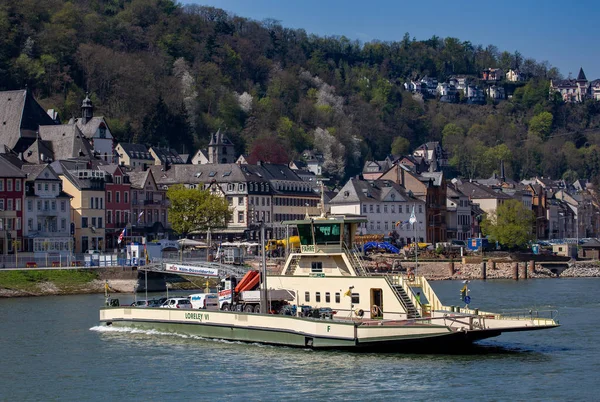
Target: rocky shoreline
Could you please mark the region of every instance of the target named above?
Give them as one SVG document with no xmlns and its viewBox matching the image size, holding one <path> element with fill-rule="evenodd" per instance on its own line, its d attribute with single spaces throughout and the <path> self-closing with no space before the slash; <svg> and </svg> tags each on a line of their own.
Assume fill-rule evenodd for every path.
<svg viewBox="0 0 600 402">
<path fill-rule="evenodd" d="M 600 277 L 600 261 L 570 261 L 565 263 L 568 268 L 557 271 L 535 264 L 532 269 L 527 263 L 504 262 L 486 263 L 486 280 L 501 279 L 514 279 L 515 264 L 517 264 L 519 280 L 547 278 L 583 278 Z M 87 283 L 76 286 L 61 287 L 52 282 L 39 282 L 34 287 L 27 290 L 13 289 L 0 287 L 0 298 L 84 294 L 94 294 L 103 293 L 105 280 L 108 280 L 112 293 L 133 293 L 137 282 L 135 278 L 124 278 L 118 271 L 113 274 L 106 272 L 99 278 Z M 482 278 L 482 263 L 463 264 L 458 262 L 454 263 L 444 262 L 420 262 L 418 268 L 418 275 L 424 275 L 429 281 L 444 280 L 474 280 Z M 382 257 L 366 261 L 367 269 L 375 274 L 398 273 L 403 273 L 414 267 L 414 262 L 402 261 Z M 284 262 L 268 262 L 268 273 L 275 274 L 280 273 Z M 258 265 L 252 267 L 258 270 Z"/>
</svg>

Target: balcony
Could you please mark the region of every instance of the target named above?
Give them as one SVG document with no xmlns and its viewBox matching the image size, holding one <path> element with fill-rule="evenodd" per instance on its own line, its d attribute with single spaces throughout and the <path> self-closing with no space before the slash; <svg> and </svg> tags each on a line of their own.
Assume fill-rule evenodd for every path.
<svg viewBox="0 0 600 402">
<path fill-rule="evenodd" d="M 160 200 L 144 200 L 144 205 L 162 205 L 160 204 L 164 201 Z"/>
<path fill-rule="evenodd" d="M 57 216 L 59 213 L 60 212 L 56 209 L 39 209 L 41 210 L 37 210 L 37 215 L 40 216 Z"/>
</svg>

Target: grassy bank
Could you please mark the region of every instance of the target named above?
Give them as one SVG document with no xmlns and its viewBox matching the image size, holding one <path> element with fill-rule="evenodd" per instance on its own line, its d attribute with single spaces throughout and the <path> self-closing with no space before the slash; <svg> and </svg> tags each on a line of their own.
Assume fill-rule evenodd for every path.
<svg viewBox="0 0 600 402">
<path fill-rule="evenodd" d="M 0 289 L 21 294 L 26 294 L 35 295 L 48 293 L 58 294 L 86 293 L 97 287 L 94 283 L 98 278 L 98 273 L 90 270 L 24 270 L 22 271 L 0 271 Z"/>
</svg>

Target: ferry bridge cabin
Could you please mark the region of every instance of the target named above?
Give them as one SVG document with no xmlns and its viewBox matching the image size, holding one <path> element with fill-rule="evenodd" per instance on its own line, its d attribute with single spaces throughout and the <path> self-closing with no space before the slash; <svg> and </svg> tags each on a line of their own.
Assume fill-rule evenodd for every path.
<svg viewBox="0 0 600 402">
<path fill-rule="evenodd" d="M 286 221 L 283 225 L 296 225 L 300 239 L 300 252 L 290 254 L 281 275 L 277 276 L 269 275 L 268 287 L 295 290 L 297 295 L 296 304 L 301 305 L 310 305 L 314 307 L 328 307 L 338 311 L 338 317 L 349 316 L 362 309 L 365 317 L 382 318 L 385 312 L 385 319 L 407 319 L 407 312 L 400 304 L 385 277 L 367 276 L 359 257 L 351 248 L 360 224 L 367 220 L 362 216 L 328 216 L 295 221 Z"/>
</svg>

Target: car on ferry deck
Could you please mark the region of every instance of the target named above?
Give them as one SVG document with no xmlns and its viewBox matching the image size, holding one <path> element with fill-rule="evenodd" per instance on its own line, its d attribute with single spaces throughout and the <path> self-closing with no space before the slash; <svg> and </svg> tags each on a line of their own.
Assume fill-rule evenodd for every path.
<svg viewBox="0 0 600 402">
<path fill-rule="evenodd" d="M 169 298 L 159 307 L 162 308 L 172 308 L 187 309 L 191 309 L 192 307 L 190 300 L 187 298 Z"/>
</svg>

